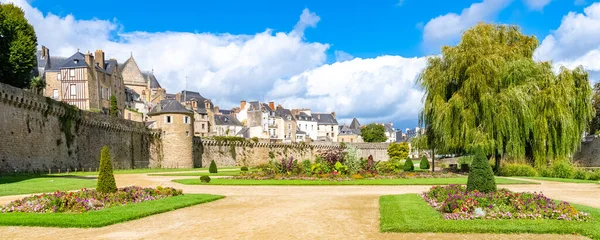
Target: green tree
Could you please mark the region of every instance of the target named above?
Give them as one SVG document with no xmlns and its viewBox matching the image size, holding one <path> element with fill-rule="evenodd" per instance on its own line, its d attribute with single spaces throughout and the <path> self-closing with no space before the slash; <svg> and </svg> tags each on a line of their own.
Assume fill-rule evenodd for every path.
<svg viewBox="0 0 600 240">
<path fill-rule="evenodd" d="M 110 150 L 108 146 L 104 146 L 101 151 L 99 171 L 97 182 L 97 186 L 96 190 L 103 193 L 107 193 L 116 192 L 117 190 L 115 179 L 113 173 L 112 163 L 111 161 Z"/>
<path fill-rule="evenodd" d="M 408 155 L 409 151 L 409 146 L 407 142 L 403 142 L 401 143 L 391 143 L 388 147 L 387 151 L 389 158 L 392 158 L 396 157 L 401 159 L 405 159 Z"/>
<path fill-rule="evenodd" d="M 591 103 L 592 92 L 588 79 L 588 73 L 581 67 L 571 70 L 562 67 L 556 76 L 549 62 L 535 62 L 532 56 L 539 43 L 534 36 L 524 36 L 516 26 L 497 25 L 481 23 L 465 32 L 458 46 L 446 46 L 442 48 L 442 54 L 428 59 L 427 66 L 419 76 L 419 81 L 426 93 L 422 121 L 426 128 L 429 145 L 446 152 L 464 153 L 478 147 L 482 147 L 485 154 L 495 157 L 497 167 L 499 166 L 501 157 L 522 158 L 530 159 L 536 167 L 547 166 L 548 160 L 569 157 L 580 145 L 580 139 L 594 113 Z"/>
<path fill-rule="evenodd" d="M 497 188 L 496 185 L 493 171 L 489 163 L 489 161 L 481 149 L 477 149 L 474 158 L 471 164 L 470 171 L 468 177 L 467 187 L 467 191 L 472 191 L 477 190 L 484 193 L 495 192 Z"/>
<path fill-rule="evenodd" d="M 117 100 L 114 94 L 110 98 L 110 105 L 109 114 L 112 116 L 118 116 L 118 109 Z"/>
<path fill-rule="evenodd" d="M 403 168 L 403 170 L 407 172 L 411 172 L 414 171 L 414 164 L 410 157 L 408 157 L 405 162 Z"/>
<path fill-rule="evenodd" d="M 429 162 L 427 158 L 428 157 L 423 156 L 420 162 L 420 169 L 429 169 L 430 167 Z"/>
<path fill-rule="evenodd" d="M 373 123 L 371 123 L 361 129 L 361 135 L 364 141 L 367 142 L 384 142 L 388 139 L 385 135 L 385 130 L 384 126 L 379 124 Z"/>
<path fill-rule="evenodd" d="M 589 128 L 590 126 L 590 130 L 589 132 L 590 134 L 594 134 L 600 130 L 600 82 L 594 85 L 594 92 L 592 100 L 592 104 L 596 114 L 592 119 Z"/>
<path fill-rule="evenodd" d="M 209 167 L 209 173 L 217 173 L 218 171 L 217 166 L 214 160 L 212 160 Z"/>
<path fill-rule="evenodd" d="M 12 4 L 0 4 L 0 82 L 21 88 L 28 88 L 32 77 L 32 71 L 36 63 L 37 38 L 33 27 L 29 24 L 24 15 L 22 9 Z"/>
</svg>

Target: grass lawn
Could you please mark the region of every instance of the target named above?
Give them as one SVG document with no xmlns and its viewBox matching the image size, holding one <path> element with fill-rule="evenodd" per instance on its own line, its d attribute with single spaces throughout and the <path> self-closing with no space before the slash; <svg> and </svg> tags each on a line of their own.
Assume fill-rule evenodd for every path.
<svg viewBox="0 0 600 240">
<path fill-rule="evenodd" d="M 559 178 L 541 177 L 516 177 L 514 178 L 519 178 L 537 180 L 552 181 L 570 183 L 600 183 L 600 181 L 589 180 L 571 179 Z"/>
<path fill-rule="evenodd" d="M 100 227 L 136 219 L 181 208 L 208 202 L 224 198 L 224 196 L 201 194 L 187 194 L 156 200 L 108 208 L 100 210 L 77 214 L 71 213 L 51 213 L 47 214 L 29 213 L 0 213 L 0 225 L 9 226 L 32 226 L 55 227 L 72 227 L 79 228 Z"/>
<path fill-rule="evenodd" d="M 436 185 L 459 184 L 467 184 L 467 178 L 463 177 L 461 178 L 425 178 L 403 179 L 365 179 L 346 181 L 313 180 L 255 180 L 233 179 L 213 178 L 210 183 L 201 183 L 199 179 L 178 179 L 172 180 L 175 182 L 190 185 L 269 185 Z M 524 181 L 501 178 L 496 178 L 496 182 L 499 184 L 536 184 L 536 183 Z"/>
<path fill-rule="evenodd" d="M 151 169 L 153 168 L 142 168 L 140 169 L 117 169 L 113 170 L 113 174 L 132 174 L 153 173 L 176 172 L 180 172 L 199 171 L 204 170 L 208 171 L 208 168 L 169 168 L 165 169 L 159 168 Z M 69 175 L 93 175 L 97 176 L 99 172 L 95 171 L 89 172 L 90 171 L 81 172 L 80 170 L 77 172 L 69 172 L 68 176 Z M 224 169 L 239 169 L 239 167 L 225 167 L 223 168 L 219 168 L 219 170 Z M 49 175 L 56 175 L 61 176 L 66 174 L 64 171 L 60 174 L 54 173 Z"/>
<path fill-rule="evenodd" d="M 0 176 L 0 196 L 17 195 L 21 194 L 36 193 L 53 192 L 57 190 L 65 191 L 86 188 L 96 188 L 96 178 L 94 177 L 74 176 L 66 175 L 64 176 L 37 176 L 39 177 L 31 176 Z"/>
<path fill-rule="evenodd" d="M 558 220 L 444 220 L 441 214 L 428 205 L 418 194 L 404 194 L 402 195 L 390 195 L 380 197 L 380 228 L 381 232 L 421 232 L 454 233 L 533 233 L 540 234 L 544 233 L 553 234 L 570 234 L 575 233 L 595 239 L 600 239 L 600 209 L 577 205 L 573 205 L 579 210 L 587 212 L 591 214 L 594 220 L 587 222 L 566 221 Z"/>
</svg>

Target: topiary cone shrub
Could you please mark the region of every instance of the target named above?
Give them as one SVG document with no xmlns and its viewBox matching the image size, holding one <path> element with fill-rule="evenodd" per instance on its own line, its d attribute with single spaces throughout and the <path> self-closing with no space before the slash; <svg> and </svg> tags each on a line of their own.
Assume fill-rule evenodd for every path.
<svg viewBox="0 0 600 240">
<path fill-rule="evenodd" d="M 408 157 L 405 162 L 404 167 L 403 165 L 403 170 L 407 172 L 411 172 L 414 171 L 414 164 L 411 159 L 412 158 Z"/>
<path fill-rule="evenodd" d="M 217 166 L 214 160 L 212 160 L 210 165 L 209 168 L 209 173 L 217 173 L 218 171 Z"/>
<path fill-rule="evenodd" d="M 468 176 L 467 191 L 472 191 L 477 190 L 484 193 L 495 192 L 497 189 L 496 185 L 493 171 L 486 156 L 484 155 L 482 150 L 478 149 L 472 162 L 470 168 L 470 172 Z"/>
<path fill-rule="evenodd" d="M 420 169 L 429 169 L 430 167 L 429 162 L 425 156 L 423 156 L 420 162 Z"/>
<path fill-rule="evenodd" d="M 103 193 L 109 193 L 116 192 L 117 188 L 115 180 L 113 173 L 111 158 L 110 154 L 110 150 L 108 146 L 104 146 L 101 151 L 99 170 L 99 173 L 97 182 L 97 186 L 96 190 Z"/>
</svg>

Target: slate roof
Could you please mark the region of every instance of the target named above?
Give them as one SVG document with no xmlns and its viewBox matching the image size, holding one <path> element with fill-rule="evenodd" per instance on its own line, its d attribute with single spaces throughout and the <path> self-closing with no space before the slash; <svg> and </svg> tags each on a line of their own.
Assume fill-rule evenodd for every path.
<svg viewBox="0 0 600 240">
<path fill-rule="evenodd" d="M 154 115 L 164 113 L 191 113 L 191 111 L 185 108 L 182 104 L 177 101 L 173 99 L 164 99 L 166 100 L 161 100 L 161 102 L 154 107 L 148 114 L 149 115 Z"/>
<path fill-rule="evenodd" d="M 306 135 L 306 132 L 302 131 L 297 129 L 296 134 L 302 134 Z"/>
<path fill-rule="evenodd" d="M 232 117 L 228 115 L 218 115 L 218 114 L 214 116 L 215 124 L 218 125 L 238 126 L 242 126 L 241 122 L 234 117 Z"/>
<path fill-rule="evenodd" d="M 296 118 L 296 120 L 303 121 L 316 121 L 312 116 L 305 113 L 304 112 L 300 112 L 299 114 L 295 116 Z"/>
<path fill-rule="evenodd" d="M 113 59 L 108 59 L 110 60 L 105 60 L 105 68 L 106 72 L 111 73 L 112 73 L 115 68 L 117 68 L 118 63 L 117 60 Z"/>
<path fill-rule="evenodd" d="M 197 101 L 197 109 L 194 110 L 198 112 L 198 113 L 202 113 L 206 114 L 207 112 L 205 105 L 206 100 L 210 101 L 210 99 L 204 98 L 199 92 L 189 91 L 185 90 L 181 92 L 183 98 L 184 96 L 184 101 Z M 213 109 L 213 105 L 211 103 L 211 109 Z"/>
<path fill-rule="evenodd" d="M 226 115 L 231 115 L 232 111 L 233 110 L 229 110 L 219 109 L 219 113 Z"/>
<path fill-rule="evenodd" d="M 172 94 L 168 93 L 166 95 L 166 99 L 176 99 L 176 94 Z"/>
<path fill-rule="evenodd" d="M 393 133 L 394 131 L 393 125 L 389 123 L 385 124 L 384 123 L 384 127 L 387 132 Z"/>
<path fill-rule="evenodd" d="M 236 132 L 236 136 L 240 136 L 245 138 L 249 138 L 250 136 L 250 134 L 249 129 L 251 128 L 243 127 L 237 134 Z"/>
<path fill-rule="evenodd" d="M 147 80 L 145 81 L 150 81 L 150 88 L 162 88 L 158 81 L 157 80 L 155 76 L 152 72 L 142 72 L 143 78 Z"/>
<path fill-rule="evenodd" d="M 83 53 L 77 52 L 70 57 L 63 61 L 57 69 L 64 68 L 73 68 L 84 67 L 88 66 L 86 62 L 85 61 L 85 57 Z"/>
<path fill-rule="evenodd" d="M 338 125 L 338 123 L 334 116 L 332 114 L 324 113 L 312 113 L 312 117 L 316 120 L 318 124 L 323 125 Z"/>
<path fill-rule="evenodd" d="M 344 125 L 342 126 L 341 126 L 339 131 L 339 135 L 361 135 L 361 133 L 360 129 L 353 129 L 348 126 Z"/>
<path fill-rule="evenodd" d="M 287 120 L 289 116 L 290 120 L 295 120 L 295 119 L 292 113 L 291 114 L 291 110 L 283 108 L 277 108 L 276 113 L 276 115 L 286 120 Z"/>
<path fill-rule="evenodd" d="M 360 129 L 361 125 L 360 124 L 356 118 L 353 118 L 353 119 L 350 125 L 349 126 L 350 129 Z"/>
</svg>

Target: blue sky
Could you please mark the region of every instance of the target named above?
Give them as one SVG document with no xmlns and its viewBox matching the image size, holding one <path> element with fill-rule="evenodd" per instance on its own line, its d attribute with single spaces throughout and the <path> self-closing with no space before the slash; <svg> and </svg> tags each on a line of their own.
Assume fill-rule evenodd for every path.
<svg viewBox="0 0 600 240">
<path fill-rule="evenodd" d="M 24 8 L 26 15 L 38 33 L 38 43 L 49 47 L 53 55 L 69 55 L 78 49 L 89 52 L 100 48 L 123 63 L 132 53 L 140 66 L 147 70 L 154 69 L 159 81 L 170 93 L 183 89 L 187 76 L 189 89 L 199 91 L 222 108 L 229 108 L 238 104 L 240 100 L 273 100 L 287 107 L 309 107 L 315 111 L 336 111 L 342 123 L 356 116 L 363 122 L 393 122 L 400 128 L 416 126 L 422 92 L 413 81 L 425 65 L 426 57 L 438 53 L 441 45 L 457 43 L 462 32 L 480 21 L 520 25 L 525 33 L 536 35 L 541 45 L 535 57 L 541 60 L 552 60 L 556 66 L 563 65 L 571 68 L 581 64 L 595 77 L 600 75 L 600 37 L 600 4 L 589 0 L 542 0 L 420 1 L 412 0 L 344 1 L 331 0 L 325 1 L 236 1 L 232 0 L 212 1 L 129 1 L 105 0 L 101 2 L 54 0 L 50 1 L 0 0 L 0 2 L 13 2 Z"/>
</svg>

